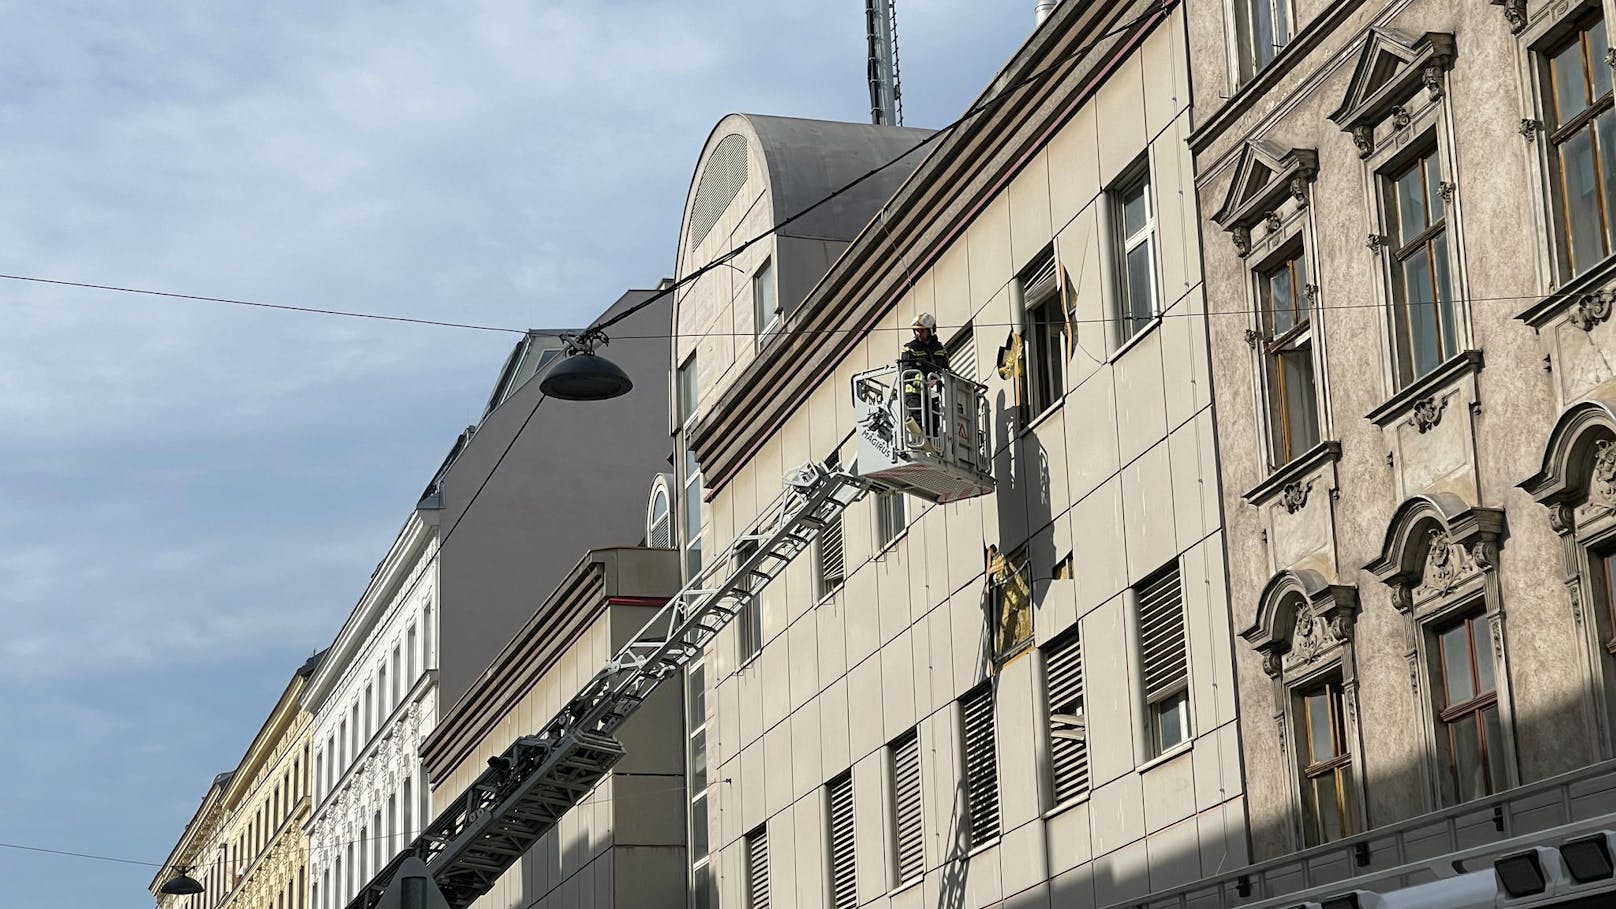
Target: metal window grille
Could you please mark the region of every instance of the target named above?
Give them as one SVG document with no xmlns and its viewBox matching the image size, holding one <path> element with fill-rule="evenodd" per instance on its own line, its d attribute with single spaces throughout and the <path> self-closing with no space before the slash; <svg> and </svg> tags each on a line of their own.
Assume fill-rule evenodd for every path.
<svg viewBox="0 0 1616 909">
<path fill-rule="evenodd" d="M 761 826 L 746 836 L 746 848 L 748 903 L 750 909 L 770 909 L 769 869 L 769 860 L 766 828 Z"/>
<path fill-rule="evenodd" d="M 920 756 L 917 730 L 912 729 L 891 744 L 891 754 L 893 778 L 894 830 L 897 884 L 906 883 L 921 876 L 925 871 Z"/>
<path fill-rule="evenodd" d="M 857 902 L 852 774 L 846 773 L 829 783 L 827 789 L 830 870 L 830 909 L 855 909 Z"/>
<path fill-rule="evenodd" d="M 1052 793 L 1054 804 L 1060 804 L 1087 791 L 1090 784 L 1089 755 L 1086 734 L 1085 680 L 1080 638 L 1075 627 L 1046 646 L 1044 659 L 1049 710 Z"/>
<path fill-rule="evenodd" d="M 999 791 L 997 776 L 994 710 L 991 684 L 986 684 L 961 700 L 964 731 L 965 771 L 971 844 L 975 846 L 998 836 L 1000 828 Z"/>
</svg>

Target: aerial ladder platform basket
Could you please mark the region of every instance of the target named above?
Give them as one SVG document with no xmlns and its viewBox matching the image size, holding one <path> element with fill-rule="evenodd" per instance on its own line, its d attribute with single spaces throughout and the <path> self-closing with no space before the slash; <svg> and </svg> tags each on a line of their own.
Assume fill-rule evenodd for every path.
<svg viewBox="0 0 1616 909">
<path fill-rule="evenodd" d="M 810 463 L 787 473 L 782 492 L 602 666 L 592 678 L 538 730 L 513 742 L 410 843 L 349 902 L 347 909 L 378 909 L 395 877 L 407 877 L 412 858 L 424 862 L 438 892 L 451 909 L 465 909 L 484 893 L 598 784 L 625 753 L 615 733 L 662 682 L 681 673 L 737 614 L 851 505 L 870 491 L 907 493 L 935 502 L 951 502 L 993 491 L 986 387 L 943 370 L 922 371 L 901 364 L 857 374 L 852 386 L 858 456 L 850 469 Z"/>
</svg>

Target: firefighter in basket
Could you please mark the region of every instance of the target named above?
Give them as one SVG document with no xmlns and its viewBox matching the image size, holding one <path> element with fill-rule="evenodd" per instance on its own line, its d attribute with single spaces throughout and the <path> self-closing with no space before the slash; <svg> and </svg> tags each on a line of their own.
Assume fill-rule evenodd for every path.
<svg viewBox="0 0 1616 909">
<path fill-rule="evenodd" d="M 923 448 L 933 450 L 928 439 L 936 435 L 941 422 L 941 402 L 940 373 L 946 370 L 948 365 L 944 348 L 936 336 L 936 320 L 930 313 L 918 314 L 911 325 L 915 336 L 904 345 L 900 359 L 905 409 L 905 429 L 921 439 Z"/>
</svg>

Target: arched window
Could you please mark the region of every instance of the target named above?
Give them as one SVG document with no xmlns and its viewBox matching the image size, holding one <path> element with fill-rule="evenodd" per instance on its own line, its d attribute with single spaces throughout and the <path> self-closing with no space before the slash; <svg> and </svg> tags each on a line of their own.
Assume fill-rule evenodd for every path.
<svg viewBox="0 0 1616 909">
<path fill-rule="evenodd" d="M 1430 790 L 1436 804 L 1451 805 L 1486 796 L 1517 784 L 1504 636 L 1504 614 L 1496 567 L 1506 523 L 1502 509 L 1473 507 L 1449 493 L 1434 493 L 1405 500 L 1392 519 L 1379 557 L 1365 567 L 1391 588 L 1394 604 L 1405 619 L 1411 648 L 1406 652 L 1419 713 L 1425 720 Z"/>
<path fill-rule="evenodd" d="M 1294 568 L 1275 575 L 1260 594 L 1255 623 L 1241 634 L 1262 656 L 1264 672 L 1272 679 L 1275 715 L 1281 749 L 1295 758 L 1287 762 L 1292 783 L 1291 802 L 1300 844 L 1307 847 L 1342 838 L 1367 829 L 1361 767 L 1362 742 L 1357 728 L 1355 660 L 1353 656 L 1353 631 L 1358 605 L 1355 587 L 1327 584 L 1315 571 Z"/>
<path fill-rule="evenodd" d="M 1616 756 L 1616 409 L 1606 401 L 1585 401 L 1566 409 L 1551 431 L 1539 472 L 1519 485 L 1548 509 L 1548 523 L 1561 540 L 1567 603 L 1577 628 L 1582 651 L 1579 659 L 1586 689 L 1593 693 L 1585 703 L 1585 721 L 1597 734 L 1602 754 L 1590 758 Z"/>
</svg>

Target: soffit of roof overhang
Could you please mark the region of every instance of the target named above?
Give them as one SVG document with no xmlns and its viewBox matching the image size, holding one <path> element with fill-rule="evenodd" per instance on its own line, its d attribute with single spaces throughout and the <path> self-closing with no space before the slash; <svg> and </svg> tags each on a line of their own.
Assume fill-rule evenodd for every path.
<svg viewBox="0 0 1616 909">
<path fill-rule="evenodd" d="M 1048 138 L 1092 97 L 1107 69 L 1129 56 L 1176 7 L 1176 3 L 1157 12 L 1139 28 L 1104 40 L 1089 52 L 1059 64 L 1061 70 L 1050 78 L 1015 92 L 1008 101 L 983 113 L 940 141 L 887 203 L 885 223 L 877 230 L 868 224 L 812 291 L 781 334 L 700 418 L 689 439 L 702 466 L 708 499 L 722 489 L 751 454 L 781 428 L 790 414 L 900 300 L 906 274 L 928 270 L 982 208 L 1001 192 Z M 1140 14 L 1153 0 L 1122 4 L 1061 3 L 971 106 L 1108 30 Z M 835 345 L 816 345 L 821 338 L 839 339 Z"/>
</svg>

